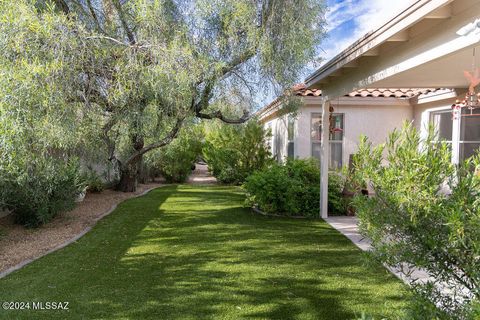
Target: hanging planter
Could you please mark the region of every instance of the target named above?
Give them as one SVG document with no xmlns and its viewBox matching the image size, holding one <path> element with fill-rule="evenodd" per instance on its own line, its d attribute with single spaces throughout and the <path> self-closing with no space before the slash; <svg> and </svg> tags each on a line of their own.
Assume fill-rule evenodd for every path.
<svg viewBox="0 0 480 320">
<path fill-rule="evenodd" d="M 343 130 L 341 127 L 337 127 L 336 124 L 333 123 L 333 114 L 335 111 L 334 107 L 332 106 L 330 106 L 329 109 L 329 129 L 330 133 L 334 134 L 335 133 L 343 132 Z"/>
<path fill-rule="evenodd" d="M 469 82 L 469 88 L 463 100 L 457 100 L 452 106 L 452 114 L 453 120 L 459 119 L 459 117 L 480 116 L 480 114 L 474 113 L 474 110 L 480 108 L 480 93 L 477 94 L 474 88 L 480 84 L 480 69 L 475 68 L 475 50 L 474 48 L 473 55 L 472 72 L 464 71 L 464 75 Z M 461 111 L 465 108 L 469 109 L 469 113 L 464 113 Z"/>
</svg>

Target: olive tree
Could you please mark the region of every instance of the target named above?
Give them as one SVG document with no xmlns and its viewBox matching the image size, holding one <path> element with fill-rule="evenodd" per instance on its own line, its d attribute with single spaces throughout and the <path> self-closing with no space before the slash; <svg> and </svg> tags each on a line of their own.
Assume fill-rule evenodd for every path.
<svg viewBox="0 0 480 320">
<path fill-rule="evenodd" d="M 267 83 L 273 83 L 279 91 L 289 87 L 300 75 L 305 64 L 315 59 L 319 43 L 324 34 L 324 5 L 322 0 L 252 0 L 248 1 L 228 0 L 56 0 L 52 2 L 40 1 L 35 2 L 39 14 L 62 15 L 72 23 L 64 26 L 77 35 L 80 47 L 68 52 L 75 60 L 70 66 L 78 75 L 69 83 L 65 103 L 84 108 L 82 112 L 92 114 L 110 159 L 120 171 L 119 191 L 134 191 L 142 159 L 145 154 L 169 144 L 189 118 L 218 119 L 226 123 L 242 123 L 247 120 L 258 96 Z"/>
</svg>

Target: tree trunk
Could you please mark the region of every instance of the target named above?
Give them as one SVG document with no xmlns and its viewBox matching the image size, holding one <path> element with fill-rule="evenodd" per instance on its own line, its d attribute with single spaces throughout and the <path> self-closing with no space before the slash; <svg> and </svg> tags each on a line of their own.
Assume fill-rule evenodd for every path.
<svg viewBox="0 0 480 320">
<path fill-rule="evenodd" d="M 120 180 L 116 187 L 116 190 L 127 192 L 134 192 L 136 189 L 140 173 L 139 166 L 143 161 L 143 155 L 147 152 L 168 145 L 177 135 L 183 123 L 184 117 L 179 117 L 174 127 L 161 141 L 149 145 L 145 148 L 144 141 L 144 137 L 140 134 L 131 134 L 131 141 L 134 152 L 123 164 L 117 160 L 119 166 L 120 176 Z M 134 129 L 138 129 L 138 124 L 134 125 Z"/>
<path fill-rule="evenodd" d="M 148 171 L 145 165 L 143 158 L 143 156 L 140 156 L 140 160 L 138 161 L 137 168 L 138 168 L 137 171 L 138 182 L 144 184 L 148 182 Z"/>
<path fill-rule="evenodd" d="M 135 192 L 137 187 L 137 163 L 135 162 L 136 163 L 126 164 L 127 165 L 121 167 L 120 172 L 120 180 L 116 187 L 116 190 L 124 192 Z"/>
<path fill-rule="evenodd" d="M 140 168 L 143 162 L 143 155 L 139 155 L 127 161 L 127 162 L 120 166 L 120 180 L 116 188 L 118 191 L 127 192 L 135 192 L 136 190 L 140 172 Z M 138 152 L 143 149 L 144 145 L 144 140 L 142 135 L 136 134 L 131 135 L 131 141 L 134 152 Z"/>
</svg>

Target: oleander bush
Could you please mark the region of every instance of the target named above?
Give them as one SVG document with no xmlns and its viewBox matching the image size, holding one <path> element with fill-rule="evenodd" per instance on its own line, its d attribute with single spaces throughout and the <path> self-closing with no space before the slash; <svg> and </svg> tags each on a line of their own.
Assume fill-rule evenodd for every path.
<svg viewBox="0 0 480 320">
<path fill-rule="evenodd" d="M 0 167 L 0 181 L 2 186 L 0 189 L 0 197 L 3 207 L 13 211 L 14 216 L 17 223 L 30 227 L 35 227 L 47 223 L 52 219 L 60 212 L 74 208 L 76 198 L 80 190 L 84 188 L 81 181 L 79 170 L 79 163 L 77 159 L 72 159 L 68 161 L 52 158 L 42 157 L 32 158 L 18 167 L 18 161 L 15 166 L 9 166 L 4 163 Z"/>
<path fill-rule="evenodd" d="M 216 123 L 207 131 L 205 144 L 203 150 L 203 155 L 212 174 L 221 182 L 231 184 L 241 184 L 251 174 L 257 170 L 261 170 L 273 162 L 273 160 L 266 141 L 270 134 L 254 118 L 247 123 L 240 125 L 224 125 Z"/>
<path fill-rule="evenodd" d="M 375 197 L 356 197 L 354 201 L 363 234 L 371 239 L 373 248 L 372 256 L 388 266 L 397 267 L 407 275 L 410 269 L 400 267 L 411 266 L 425 270 L 431 278 L 427 283 L 411 283 L 417 295 L 415 310 L 412 314 L 412 319 L 480 319 L 480 178 L 473 169 L 480 166 L 480 155 L 473 157 L 458 165 L 452 164 L 450 146 L 445 142 L 436 142 L 433 127 L 426 139 L 421 139 L 418 131 L 410 124 L 406 124 L 402 130 L 391 133 L 385 144 L 373 147 L 366 137 L 362 138 L 358 153 L 355 158 L 354 163 L 357 182 L 362 183 L 368 182 L 375 191 Z"/>
</svg>

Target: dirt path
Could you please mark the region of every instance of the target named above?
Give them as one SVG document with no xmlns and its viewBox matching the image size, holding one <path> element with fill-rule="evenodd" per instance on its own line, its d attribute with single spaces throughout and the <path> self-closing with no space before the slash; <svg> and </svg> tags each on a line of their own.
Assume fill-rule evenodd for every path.
<svg viewBox="0 0 480 320">
<path fill-rule="evenodd" d="M 201 164 L 197 163 L 195 169 L 190 176 L 187 181 L 187 183 L 192 184 L 213 184 L 217 183 L 217 179 L 211 175 L 208 171 L 208 166 L 205 164 Z"/>
</svg>

